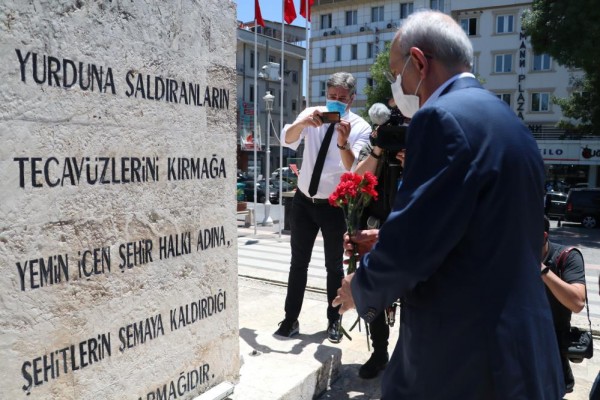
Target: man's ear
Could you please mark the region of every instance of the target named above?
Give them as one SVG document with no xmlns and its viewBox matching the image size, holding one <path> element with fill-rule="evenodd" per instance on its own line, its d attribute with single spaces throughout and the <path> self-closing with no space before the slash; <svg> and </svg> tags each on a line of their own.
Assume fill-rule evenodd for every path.
<svg viewBox="0 0 600 400">
<path fill-rule="evenodd" d="M 549 235 L 548 232 L 544 232 L 544 245 L 548 240 Z"/>
<path fill-rule="evenodd" d="M 410 52 L 415 68 L 419 71 L 420 79 L 424 79 L 427 75 L 429 71 L 429 62 L 422 50 L 416 47 L 411 47 Z"/>
</svg>

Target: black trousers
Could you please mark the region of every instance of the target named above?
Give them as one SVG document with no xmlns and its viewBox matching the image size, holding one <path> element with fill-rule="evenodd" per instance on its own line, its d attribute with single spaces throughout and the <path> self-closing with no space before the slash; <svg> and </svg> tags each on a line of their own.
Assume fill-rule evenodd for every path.
<svg viewBox="0 0 600 400">
<path fill-rule="evenodd" d="M 370 335 L 372 341 L 374 353 L 383 353 L 387 352 L 389 335 L 389 327 L 385 320 L 385 311 L 379 314 L 369 325 L 369 329 Z"/>
<path fill-rule="evenodd" d="M 327 317 L 330 322 L 339 320 L 339 307 L 332 307 L 331 303 L 337 295 L 337 289 L 341 286 L 341 282 L 344 276 L 343 265 L 343 236 L 346 231 L 346 227 L 342 209 L 330 206 L 327 202 L 313 203 L 298 190 L 293 200 L 290 225 L 291 231 L 291 262 L 288 280 L 287 294 L 285 304 L 285 319 L 294 321 L 298 319 L 302 306 L 307 280 L 308 268 L 317 234 L 321 230 L 324 242 L 325 265 L 327 273 L 326 281 L 328 302 Z"/>
</svg>

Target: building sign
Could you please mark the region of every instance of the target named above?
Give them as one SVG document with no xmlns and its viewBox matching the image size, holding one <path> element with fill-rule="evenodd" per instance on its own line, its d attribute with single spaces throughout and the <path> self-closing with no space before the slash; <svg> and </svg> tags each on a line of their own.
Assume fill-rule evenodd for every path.
<svg viewBox="0 0 600 400">
<path fill-rule="evenodd" d="M 255 117 L 254 112 L 254 103 L 244 101 L 240 98 L 238 101 L 239 109 L 238 113 L 239 117 L 239 124 L 241 131 L 239 132 L 240 140 L 240 149 L 244 151 L 254 151 L 254 146 L 258 146 L 255 148 L 260 151 L 262 146 L 260 130 L 260 126 L 258 126 L 258 131 L 255 135 L 254 128 L 254 121 Z"/>
<path fill-rule="evenodd" d="M 537 142 L 542 156 L 546 164 L 563 164 L 586 165 L 600 165 L 600 141 L 584 141 L 550 140 L 538 140 Z"/>
<path fill-rule="evenodd" d="M 239 372 L 235 199 L 231 194 L 235 178 L 235 99 L 229 95 L 235 93 L 235 7 L 223 7 L 221 0 L 183 0 L 176 2 L 1 2 L 0 15 L 7 16 L 0 49 L 0 202 L 0 304 L 0 399 L 191 399 L 224 382 L 236 382 Z"/>
<path fill-rule="evenodd" d="M 519 49 L 519 71 L 517 85 L 518 85 L 517 108 L 517 115 L 521 120 L 525 120 L 523 114 L 525 111 L 525 91 L 523 88 L 523 84 L 526 77 L 525 73 L 526 67 L 526 37 L 525 33 L 521 31 L 519 35 L 520 44 Z"/>
</svg>

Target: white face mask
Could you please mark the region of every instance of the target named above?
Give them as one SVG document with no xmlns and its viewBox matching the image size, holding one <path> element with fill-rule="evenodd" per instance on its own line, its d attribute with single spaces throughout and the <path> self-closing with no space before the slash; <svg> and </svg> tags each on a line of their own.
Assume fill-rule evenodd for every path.
<svg viewBox="0 0 600 400">
<path fill-rule="evenodd" d="M 402 76 L 410 60 L 410 55 L 401 73 L 397 75 L 395 82 L 391 83 L 391 88 L 394 100 L 397 106 L 403 115 L 408 118 L 412 118 L 414 114 L 418 111 L 420 107 L 419 102 L 419 98 L 416 94 L 421 84 L 422 80 L 420 80 L 415 91 L 415 95 L 408 95 L 404 94 L 401 84 L 402 80 Z"/>
</svg>

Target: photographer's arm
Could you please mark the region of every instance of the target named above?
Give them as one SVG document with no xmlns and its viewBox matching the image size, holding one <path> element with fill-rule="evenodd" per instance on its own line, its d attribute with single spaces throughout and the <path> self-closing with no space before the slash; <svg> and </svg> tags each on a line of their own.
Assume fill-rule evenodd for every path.
<svg viewBox="0 0 600 400">
<path fill-rule="evenodd" d="M 371 151 L 366 158 L 359 162 L 356 168 L 355 173 L 362 175 L 367 172 L 375 173 L 379 160 L 382 155 L 382 149 L 377 146 L 373 146 Z"/>
<path fill-rule="evenodd" d="M 344 166 L 346 170 L 350 171 L 353 165 L 355 160 L 355 156 L 351 146 L 348 141 L 350 134 L 351 130 L 351 126 L 348 121 L 342 120 L 336 126 L 336 130 L 338 134 L 337 141 L 337 146 L 340 152 L 341 159 Z"/>
<path fill-rule="evenodd" d="M 586 292 L 585 285 L 585 274 L 584 261 L 581 253 L 574 251 L 569 253 L 565 261 L 561 276 L 555 274 L 553 270 L 548 270 L 548 272 L 542 274 L 542 280 L 554 296 L 560 303 L 573 312 L 577 313 L 581 311 L 585 305 Z M 541 264 L 542 271 L 545 271 L 546 264 Z"/>
<path fill-rule="evenodd" d="M 564 281 L 550 270 L 548 273 L 542 275 L 542 279 L 548 288 L 560 303 L 571 311 L 577 313 L 581 311 L 585 305 L 585 285 L 580 283 L 573 283 L 571 284 Z"/>
<path fill-rule="evenodd" d="M 321 113 L 316 110 L 314 112 L 306 116 L 307 117 L 297 119 L 294 123 L 287 128 L 285 135 L 285 143 L 289 144 L 298 141 L 303 130 L 308 127 L 313 127 L 317 128 L 322 125 L 321 121 L 318 117 Z"/>
</svg>

